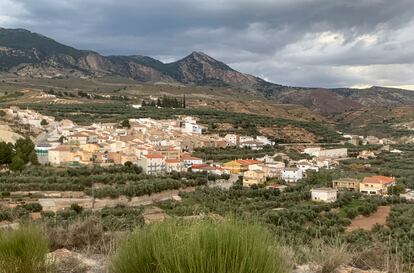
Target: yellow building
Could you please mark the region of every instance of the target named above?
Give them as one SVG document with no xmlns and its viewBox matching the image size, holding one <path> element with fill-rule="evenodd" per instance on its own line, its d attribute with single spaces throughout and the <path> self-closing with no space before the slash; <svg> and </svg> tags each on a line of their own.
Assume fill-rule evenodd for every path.
<svg viewBox="0 0 414 273">
<path fill-rule="evenodd" d="M 240 174 L 241 172 L 241 164 L 239 163 L 235 160 L 231 161 L 230 161 L 223 164 L 223 168 L 227 170 L 232 174 Z"/>
<path fill-rule="evenodd" d="M 245 172 L 244 171 L 243 180 L 243 186 L 247 186 L 249 187 L 252 185 L 257 184 L 255 185 L 263 184 L 267 181 L 266 180 L 265 172 L 264 172 L 260 170 L 250 170 Z"/>
<path fill-rule="evenodd" d="M 255 160 L 251 160 L 247 159 L 245 160 L 239 159 L 241 160 L 235 160 L 227 162 L 223 164 L 223 168 L 227 170 L 232 174 L 240 174 L 248 170 L 249 166 L 251 165 L 260 163 L 259 161 Z"/>
<path fill-rule="evenodd" d="M 61 165 L 61 164 L 73 161 L 73 156 L 71 147 L 68 145 L 61 145 L 57 147 L 48 151 L 48 162 L 53 165 Z"/>
<path fill-rule="evenodd" d="M 333 187 L 334 189 L 352 191 L 359 191 L 360 180 L 351 178 L 343 178 L 341 179 L 333 180 Z"/>
<path fill-rule="evenodd" d="M 99 145 L 95 144 L 83 144 L 85 145 L 81 145 L 80 147 L 84 152 L 88 152 L 93 153 L 98 152 L 100 149 Z"/>
<path fill-rule="evenodd" d="M 393 177 L 377 176 L 373 176 L 369 177 L 365 177 L 361 183 L 360 184 L 360 192 L 362 193 L 369 194 L 382 195 L 387 194 L 388 190 L 388 187 L 396 185 L 395 184 L 395 178 Z"/>
</svg>

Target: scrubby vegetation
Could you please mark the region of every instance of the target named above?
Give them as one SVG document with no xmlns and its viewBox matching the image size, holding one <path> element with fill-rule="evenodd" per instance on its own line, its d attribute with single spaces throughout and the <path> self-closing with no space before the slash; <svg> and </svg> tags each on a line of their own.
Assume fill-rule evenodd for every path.
<svg viewBox="0 0 414 273">
<path fill-rule="evenodd" d="M 222 221 L 172 222 L 156 224 L 146 228 L 137 230 L 128 237 L 121 245 L 113 261 L 112 272 L 123 273 L 129 273 L 133 272 L 142 273 L 180 272 L 185 273 L 249 273 L 253 272 L 262 273 L 281 273 L 288 272 L 289 268 L 286 255 L 282 254 L 271 234 L 259 225 L 250 224 L 229 220 Z"/>
</svg>

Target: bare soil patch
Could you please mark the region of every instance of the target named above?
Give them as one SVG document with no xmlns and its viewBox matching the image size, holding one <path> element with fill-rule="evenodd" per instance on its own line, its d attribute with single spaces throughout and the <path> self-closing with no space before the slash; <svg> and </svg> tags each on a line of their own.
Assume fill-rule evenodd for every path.
<svg viewBox="0 0 414 273">
<path fill-rule="evenodd" d="M 379 206 L 376 212 L 367 217 L 360 215 L 354 218 L 349 226 L 348 225 L 347 232 L 355 231 L 353 230 L 361 229 L 369 231 L 372 229 L 375 224 L 385 225 L 386 223 L 386 219 L 388 216 L 390 212 L 390 207 L 388 206 Z"/>
</svg>

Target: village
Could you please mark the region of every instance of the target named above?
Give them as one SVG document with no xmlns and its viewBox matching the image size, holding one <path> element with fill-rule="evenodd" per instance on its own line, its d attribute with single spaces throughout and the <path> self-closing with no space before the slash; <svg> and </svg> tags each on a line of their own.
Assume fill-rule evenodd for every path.
<svg viewBox="0 0 414 273">
<path fill-rule="evenodd" d="M 132 164 L 142 168 L 143 173 L 150 175 L 177 172 L 189 172 L 230 176 L 234 182 L 240 177 L 244 187 L 259 186 L 283 191 L 289 183 L 296 183 L 305 177 L 309 171 L 317 172 L 321 169 L 336 169 L 340 160 L 348 159 L 348 148 L 337 148 L 325 149 L 316 145 L 304 146 L 300 151 L 307 159 L 292 160 L 284 153 L 269 154 L 262 157 L 246 159 L 237 159 L 225 162 L 206 161 L 191 154 L 195 149 L 208 147 L 219 148 L 234 147 L 258 150 L 276 144 L 264 136 L 249 136 L 227 133 L 224 137 L 217 134 L 205 134 L 203 126 L 197 123 L 197 119 L 190 116 L 183 116 L 176 119 L 158 120 L 149 118 L 127 119 L 120 123 L 94 123 L 88 126 L 81 126 L 68 119 L 56 121 L 54 117 L 46 116 L 32 110 L 11 107 L 4 110 L 7 119 L 29 126 L 31 131 L 36 131 L 35 149 L 38 160 L 42 165 L 72 167 L 90 165 L 106 166 Z M 395 185 L 394 177 L 372 176 L 359 180 L 348 178 L 333 181 L 332 187 L 311 189 L 312 201 L 335 202 L 339 191 L 354 191 L 374 195 L 387 195 L 387 188 Z M 381 151 L 362 150 L 356 157 L 361 159 L 374 158 L 383 150 L 393 153 L 403 153 L 398 150 L 389 148 L 393 141 L 370 136 L 366 137 L 343 134 L 345 141 L 353 145 L 382 144 Z"/>
</svg>

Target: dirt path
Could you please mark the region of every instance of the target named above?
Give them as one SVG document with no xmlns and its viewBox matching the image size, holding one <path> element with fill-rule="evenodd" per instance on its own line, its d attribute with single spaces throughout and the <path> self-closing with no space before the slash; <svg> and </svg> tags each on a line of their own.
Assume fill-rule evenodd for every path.
<svg viewBox="0 0 414 273">
<path fill-rule="evenodd" d="M 379 206 L 376 212 L 367 217 L 360 215 L 359 215 L 353 219 L 351 223 L 348 227 L 346 231 L 349 232 L 359 229 L 370 231 L 375 224 L 378 224 L 385 225 L 386 221 L 386 219 L 388 216 L 390 212 L 390 207 L 388 206 Z"/>
</svg>

